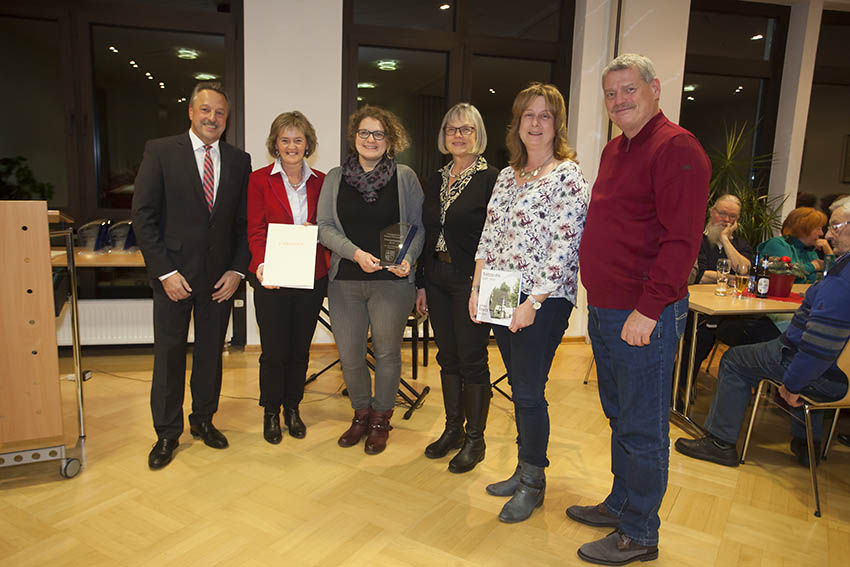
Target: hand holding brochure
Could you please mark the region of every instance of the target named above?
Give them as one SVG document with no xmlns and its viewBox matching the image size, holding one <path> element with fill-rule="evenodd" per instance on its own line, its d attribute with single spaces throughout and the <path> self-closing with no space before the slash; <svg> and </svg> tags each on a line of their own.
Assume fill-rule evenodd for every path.
<svg viewBox="0 0 850 567">
<path fill-rule="evenodd" d="M 318 227 L 314 225 L 269 224 L 268 229 L 264 262 L 263 285 L 302 289 L 313 289 L 314 285 Z"/>
<path fill-rule="evenodd" d="M 477 320 L 484 322 L 505 326 L 509 326 L 515 309 L 519 306 L 519 302 L 522 276 L 520 272 L 503 271 L 484 269 L 481 274 L 480 287 L 478 298 Z"/>
</svg>

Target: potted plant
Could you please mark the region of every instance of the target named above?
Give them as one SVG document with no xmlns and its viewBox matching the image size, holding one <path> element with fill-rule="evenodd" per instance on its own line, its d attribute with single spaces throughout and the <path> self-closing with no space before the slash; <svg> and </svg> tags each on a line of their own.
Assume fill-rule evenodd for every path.
<svg viewBox="0 0 850 567">
<path fill-rule="evenodd" d="M 32 170 L 27 163 L 27 158 L 21 156 L 0 158 L 0 199 L 9 200 L 48 200 L 52 198 L 54 193 L 53 185 L 46 182 L 40 182 L 36 179 Z"/>
<path fill-rule="evenodd" d="M 721 194 L 732 194 L 740 199 L 742 206 L 736 234 L 749 242 L 753 248 L 762 242 L 774 236 L 781 226 L 781 211 L 786 197 L 768 197 L 766 188 L 762 184 L 766 177 L 772 158 L 771 154 L 752 156 L 750 152 L 751 140 L 756 128 L 749 128 L 745 122 L 740 128 L 737 124 L 725 127 L 724 148 L 712 149 L 709 155 L 712 165 L 712 175 L 710 183 L 709 203 L 713 203 Z"/>
<path fill-rule="evenodd" d="M 786 256 L 779 257 L 771 257 L 768 264 L 769 284 L 768 295 L 776 297 L 789 297 L 792 286 L 796 278 L 801 278 L 805 279 L 806 275 L 800 264 L 792 262 L 790 257 Z"/>
</svg>

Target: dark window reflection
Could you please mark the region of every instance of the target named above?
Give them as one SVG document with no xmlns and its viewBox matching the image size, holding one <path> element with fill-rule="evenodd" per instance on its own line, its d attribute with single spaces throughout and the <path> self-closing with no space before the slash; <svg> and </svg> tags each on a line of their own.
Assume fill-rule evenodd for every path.
<svg viewBox="0 0 850 567">
<path fill-rule="evenodd" d="M 705 55 L 764 61 L 770 60 L 777 21 L 773 18 L 732 14 L 692 11 L 690 17 L 687 46 L 687 55 Z"/>
<path fill-rule="evenodd" d="M 0 140 L 0 158 L 24 157 L 36 181 L 52 184 L 54 197 L 48 202 L 51 207 L 68 207 L 68 179 L 65 148 L 66 137 L 61 75 L 58 23 L 54 22 L 10 17 L 0 17 L 0 51 L 3 55 L 0 65 L 3 87 L 0 91 L 0 105 L 7 110 L 3 118 Z"/>
<path fill-rule="evenodd" d="M 411 29 L 449 31 L 454 31 L 455 0 L 416 0 L 412 1 L 390 0 L 354 0 L 354 24 L 387 26 Z"/>
<path fill-rule="evenodd" d="M 468 33 L 476 35 L 498 36 L 508 38 L 558 41 L 561 0 L 524 0 L 520 2 L 513 0 L 468 0 Z"/>
<path fill-rule="evenodd" d="M 848 34 L 850 34 L 850 26 L 846 25 L 830 24 L 822 24 L 820 32 L 816 61 L 817 66 L 835 67 L 846 69 L 850 68 L 850 42 L 848 42 Z M 845 80 L 850 80 L 850 76 L 845 76 Z"/>
<path fill-rule="evenodd" d="M 105 208 L 130 208 L 134 179 L 142 157 L 145 142 L 149 139 L 176 134 L 188 130 L 188 99 L 195 83 L 202 78 L 216 78 L 225 83 L 224 35 L 175 32 L 92 25 L 92 38 L 95 121 L 95 160 L 99 206 Z"/>
<path fill-rule="evenodd" d="M 680 124 L 694 134 L 709 154 L 718 151 L 722 151 L 725 146 L 725 133 L 736 127 L 740 129 L 746 127 L 746 133 L 743 140 L 744 149 L 739 157 L 745 161 L 755 154 L 756 141 L 753 136 L 753 130 L 764 117 L 760 105 L 764 81 L 756 78 L 744 78 L 686 73 L 681 105 Z"/>
<path fill-rule="evenodd" d="M 489 163 L 499 169 L 508 165 L 508 155 L 505 142 L 505 135 L 511 119 L 512 103 L 517 93 L 534 81 L 548 83 L 552 78 L 552 62 L 483 56 L 474 56 L 472 60 L 471 70 L 472 76 L 472 94 L 471 101 L 480 111 L 484 120 L 488 136 L 488 145 L 485 156 Z M 566 101 L 567 93 L 563 93 Z"/>
<path fill-rule="evenodd" d="M 436 138 L 442 118 L 446 110 L 447 53 L 370 47 L 359 47 L 358 54 L 357 98 L 359 107 L 365 104 L 382 106 L 397 114 L 408 131 L 411 139 L 411 147 L 398 156 L 399 161 L 413 168 L 422 179 L 427 179 L 442 163 L 441 155 L 436 146 Z"/>
</svg>

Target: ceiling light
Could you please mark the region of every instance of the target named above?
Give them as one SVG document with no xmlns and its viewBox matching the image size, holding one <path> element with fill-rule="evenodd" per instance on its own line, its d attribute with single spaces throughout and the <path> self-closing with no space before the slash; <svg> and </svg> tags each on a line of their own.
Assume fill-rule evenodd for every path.
<svg viewBox="0 0 850 567">
<path fill-rule="evenodd" d="M 356 99 L 358 102 L 362 102 L 364 100 L 362 96 L 357 96 Z"/>
<path fill-rule="evenodd" d="M 152 80 L 154 79 L 153 76 L 149 75 L 147 77 L 148 80 Z"/>
<path fill-rule="evenodd" d="M 688 96 L 687 99 L 689 101 L 695 101 L 695 98 L 692 96 Z"/>
<path fill-rule="evenodd" d="M 180 97 L 182 98 L 178 98 L 177 101 L 179 103 L 185 102 L 187 101 L 186 97 Z"/>
<path fill-rule="evenodd" d="M 688 84 L 683 87 L 683 91 L 686 92 L 692 92 L 696 90 L 698 86 L 697 84 Z"/>
<path fill-rule="evenodd" d="M 109 47 L 108 45 L 108 50 L 116 54 L 120 53 L 119 52 L 119 50 L 115 47 L 110 45 Z"/>
<path fill-rule="evenodd" d="M 151 73 L 149 72 L 145 72 L 145 74 L 147 77 L 151 77 Z"/>
<path fill-rule="evenodd" d="M 358 82 L 357 84 L 357 88 L 360 89 L 372 89 L 376 88 L 376 84 L 372 82 Z"/>
<path fill-rule="evenodd" d="M 202 81 L 214 80 L 218 78 L 218 76 L 214 74 L 210 73 L 202 72 L 198 72 L 193 75 L 193 78 L 197 80 Z"/>
<path fill-rule="evenodd" d="M 387 59 L 389 60 L 379 60 L 375 62 L 378 69 L 384 71 L 394 71 L 398 69 L 399 60 Z"/>
<path fill-rule="evenodd" d="M 197 50 L 189 48 L 176 48 L 176 56 L 181 59 L 190 60 L 194 60 L 198 58 L 201 53 Z"/>
<path fill-rule="evenodd" d="M 755 41 L 764 39 L 764 36 L 761 34 L 756 34 L 751 37 L 750 40 Z"/>
<path fill-rule="evenodd" d="M 159 82 L 159 86 L 163 88 L 165 87 L 165 83 L 163 82 Z"/>
<path fill-rule="evenodd" d="M 495 94 L 496 92 L 493 88 L 489 88 L 488 90 L 491 94 Z"/>
<path fill-rule="evenodd" d="M 451 5 L 447 3 L 443 3 L 445 4 L 441 4 L 439 7 L 440 10 L 447 10 L 451 8 Z"/>
</svg>

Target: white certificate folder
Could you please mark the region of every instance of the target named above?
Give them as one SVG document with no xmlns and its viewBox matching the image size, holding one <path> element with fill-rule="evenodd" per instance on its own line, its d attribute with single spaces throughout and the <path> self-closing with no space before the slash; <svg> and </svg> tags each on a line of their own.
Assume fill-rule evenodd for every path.
<svg viewBox="0 0 850 567">
<path fill-rule="evenodd" d="M 263 282 L 264 286 L 273 286 L 302 289 L 313 289 L 314 283 L 318 227 L 314 225 L 269 224 L 268 228 L 264 261 Z"/>
</svg>

